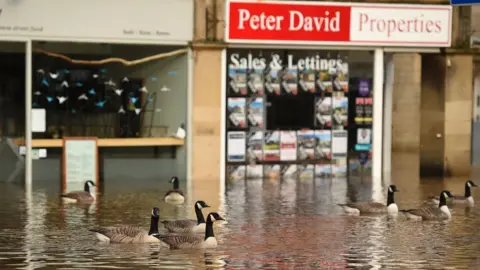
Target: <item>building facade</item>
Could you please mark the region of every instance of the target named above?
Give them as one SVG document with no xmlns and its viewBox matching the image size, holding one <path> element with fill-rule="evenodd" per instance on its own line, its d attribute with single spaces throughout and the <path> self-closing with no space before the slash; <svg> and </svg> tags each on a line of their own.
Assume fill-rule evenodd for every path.
<svg viewBox="0 0 480 270">
<path fill-rule="evenodd" d="M 253 144 L 244 149 L 236 149 L 229 154 L 228 136 L 229 126 L 228 97 L 237 98 L 242 95 L 230 95 L 227 66 L 247 63 L 247 68 L 255 69 L 254 65 L 262 69 L 261 59 L 270 57 L 280 50 L 283 54 L 283 64 L 293 58 L 298 67 L 298 59 L 317 58 L 321 67 L 321 59 L 338 60 L 337 56 L 347 58 L 351 63 L 352 78 L 357 77 L 354 83 L 350 82 L 350 87 L 359 87 L 350 92 L 358 92 L 355 97 L 344 95 L 349 101 L 349 107 L 359 107 L 360 112 L 371 111 L 368 102 L 362 108 L 355 103 L 363 85 L 371 88 L 375 101 L 374 62 L 376 48 L 383 48 L 383 71 L 382 92 L 385 110 L 380 114 L 382 118 L 381 133 L 383 137 L 380 142 L 371 141 L 384 149 L 365 163 L 381 167 L 382 174 L 391 172 L 390 152 L 413 154 L 415 168 L 408 168 L 423 176 L 442 175 L 466 176 L 470 174 L 471 160 L 472 111 L 473 91 L 473 54 L 471 49 L 464 46 L 465 34 L 465 11 L 457 6 L 451 9 L 448 2 L 423 1 L 416 6 L 420 15 L 430 8 L 448 10 L 450 21 L 444 23 L 449 39 L 447 44 L 434 44 L 438 36 L 432 35 L 428 43 L 412 45 L 398 41 L 393 45 L 378 39 L 370 45 L 338 42 L 342 37 L 329 36 L 331 40 L 318 40 L 310 43 L 294 40 L 290 37 L 276 36 L 270 40 L 263 38 L 264 32 L 258 36 L 249 35 L 249 29 L 262 27 L 272 29 L 279 26 L 278 17 L 262 18 L 260 12 L 257 17 L 244 11 L 234 18 L 243 22 L 238 25 L 242 29 L 233 36 L 229 32 L 232 16 L 228 16 L 228 1 L 196 1 L 194 43 L 194 82 L 192 143 L 192 178 L 194 182 L 229 177 L 232 170 L 228 168 L 238 157 L 246 168 L 251 168 L 253 175 L 271 176 L 281 174 L 284 167 L 274 168 L 274 163 L 282 163 L 282 158 L 274 155 L 273 162 L 260 162 L 257 158 L 249 159 L 249 154 L 255 158 L 255 150 L 262 149 L 262 157 L 265 161 L 265 147 L 255 147 L 255 138 L 250 138 Z M 349 132 L 345 150 L 330 146 L 331 155 L 336 156 L 336 151 L 361 152 L 363 145 L 357 146 L 360 134 L 358 129 Z M 346 162 L 339 163 L 328 162 L 332 169 L 316 169 L 318 163 L 323 167 L 323 161 L 313 160 L 313 174 L 337 170 L 340 175 L 344 164 L 351 170 L 356 165 L 350 159 L 350 152 Z M 317 23 L 323 20 L 333 32 L 338 25 L 335 17 L 327 8 L 324 18 L 317 18 Z M 308 139 L 312 137 L 318 142 L 323 135 L 317 135 L 301 134 L 303 142 L 299 142 L 298 131 L 296 147 L 308 145 Z M 317 6 L 328 5 L 335 6 L 335 3 L 293 1 L 288 3 L 298 9 L 301 4 Z M 264 125 L 277 126 L 275 130 L 282 131 L 281 125 L 270 119 L 265 106 L 263 119 Z M 231 140 L 248 145 L 248 138 L 232 132 Z M 231 100 L 232 108 L 249 103 L 248 99 Z M 399 6 L 393 3 L 377 5 L 369 4 L 365 8 L 380 6 L 394 9 Z M 290 123 L 284 123 L 284 130 L 303 130 Z M 355 126 L 355 113 L 350 111 L 348 125 Z M 376 36 L 360 35 L 350 39 L 365 40 Z M 274 153 L 283 143 L 273 138 Z M 307 125 L 310 130 L 318 129 L 309 119 Z M 281 6 L 286 1 L 264 1 L 260 3 L 276 3 Z M 275 106 L 269 98 L 265 97 L 266 106 Z M 301 14 L 294 14 L 298 20 L 292 29 L 298 27 Z M 244 80 L 242 69 L 234 74 Z M 308 162 L 298 162 L 304 171 Z M 374 124 L 371 131 L 374 135 L 379 133 Z M 239 122 L 248 121 L 248 112 Z M 250 97 L 250 104 L 261 102 Z M 281 135 L 268 133 L 270 139 Z M 316 156 L 307 149 L 306 156 Z M 269 168 L 257 169 L 259 163 Z M 357 165 L 362 163 L 361 158 L 357 156 Z M 311 26 L 315 28 L 315 17 Z M 374 165 L 379 156 L 381 161 Z M 376 21 L 369 21 L 374 27 Z M 362 74 L 366 70 L 372 74 Z M 373 113 L 373 123 L 377 114 Z M 253 135 L 249 129 L 246 134 Z M 259 12 L 263 8 L 253 9 Z"/>
</svg>

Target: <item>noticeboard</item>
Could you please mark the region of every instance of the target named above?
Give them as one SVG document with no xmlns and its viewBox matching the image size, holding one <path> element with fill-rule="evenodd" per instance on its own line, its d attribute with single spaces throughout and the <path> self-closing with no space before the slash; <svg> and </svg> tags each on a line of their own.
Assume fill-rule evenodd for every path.
<svg viewBox="0 0 480 270">
<path fill-rule="evenodd" d="M 98 186 L 99 177 L 98 146 L 97 137 L 65 137 L 63 140 L 62 169 L 62 192 L 69 192 L 75 190 L 83 190 L 85 181 L 90 180 L 94 182 Z"/>
</svg>

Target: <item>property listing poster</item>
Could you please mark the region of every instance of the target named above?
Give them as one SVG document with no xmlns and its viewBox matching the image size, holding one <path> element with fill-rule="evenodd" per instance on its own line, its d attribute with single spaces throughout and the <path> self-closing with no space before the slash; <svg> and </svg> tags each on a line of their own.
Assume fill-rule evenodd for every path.
<svg viewBox="0 0 480 270">
<path fill-rule="evenodd" d="M 264 91 L 264 69 L 258 68 L 254 69 L 252 69 L 248 76 L 249 77 L 248 84 L 248 88 L 250 89 L 250 93 L 253 95 L 262 95 Z"/>
<path fill-rule="evenodd" d="M 298 70 L 293 68 L 288 68 L 284 74 L 283 75 L 283 79 L 282 84 L 284 91 L 284 93 L 289 94 L 297 95 L 298 93 Z"/>
<path fill-rule="evenodd" d="M 348 125 L 348 98 L 346 97 L 335 96 L 333 99 L 333 117 L 332 115 L 333 123 L 333 129 L 342 129 Z"/>
<path fill-rule="evenodd" d="M 356 124 L 363 124 L 364 120 L 364 102 L 365 104 L 364 98 L 356 98 L 355 107 L 355 113 L 356 113 L 355 117 L 354 121 L 355 119 Z"/>
<path fill-rule="evenodd" d="M 246 159 L 246 148 L 245 150 L 246 142 L 246 132 L 242 131 L 231 131 L 227 133 L 227 160 L 230 162 L 244 162 Z"/>
<path fill-rule="evenodd" d="M 332 97 L 317 97 L 316 100 L 315 106 L 316 112 L 315 119 L 316 127 L 323 128 L 330 128 L 332 125 Z"/>
<path fill-rule="evenodd" d="M 265 134 L 264 150 L 263 152 L 265 161 L 279 161 L 280 159 L 280 131 L 266 131 Z"/>
<path fill-rule="evenodd" d="M 248 138 L 247 147 L 248 163 L 255 163 L 262 160 L 263 158 L 263 138 L 264 134 L 263 131 L 252 131 L 251 133 L 250 131 Z"/>
<path fill-rule="evenodd" d="M 273 67 L 268 67 L 267 70 L 265 78 L 265 85 L 266 93 L 271 94 L 280 95 L 281 93 L 281 79 L 283 72 L 281 68 Z"/>
<path fill-rule="evenodd" d="M 231 95 L 246 95 L 247 93 L 247 72 L 246 68 L 230 66 L 228 70 L 229 79 L 229 83 L 228 87 L 230 96 Z"/>
<path fill-rule="evenodd" d="M 315 82 L 315 70 L 313 69 L 304 69 L 304 70 L 300 72 L 300 78 L 299 83 L 300 87 L 303 92 L 315 93 L 316 89 Z"/>
<path fill-rule="evenodd" d="M 315 134 L 313 130 L 299 130 L 301 131 L 297 131 L 298 149 L 298 160 L 314 160 L 315 158 L 315 149 L 316 141 Z"/>
<path fill-rule="evenodd" d="M 227 114 L 228 122 L 228 127 L 231 128 L 245 128 L 247 127 L 246 122 L 246 114 L 245 110 L 246 104 L 246 99 L 244 98 L 228 98 L 228 116 Z"/>
<path fill-rule="evenodd" d="M 372 113 L 373 111 L 373 98 L 365 98 L 364 101 L 364 122 L 370 124 L 372 123 L 373 117 Z"/>
<path fill-rule="evenodd" d="M 344 130 L 332 130 L 332 156 L 334 159 L 342 157 L 346 157 L 348 149 L 348 131 Z"/>
<path fill-rule="evenodd" d="M 280 160 L 283 161 L 295 161 L 297 158 L 297 135 L 295 131 L 280 131 Z"/>
<path fill-rule="evenodd" d="M 264 111 L 264 99 L 259 97 L 255 97 L 257 98 L 250 98 L 248 102 L 248 118 L 249 126 L 252 127 L 262 127 L 263 125 Z"/>
<path fill-rule="evenodd" d="M 343 65 L 339 65 L 335 70 L 333 76 L 333 90 L 336 91 L 341 92 L 348 93 L 349 89 L 349 78 L 348 67 L 348 63 L 344 63 Z"/>
<path fill-rule="evenodd" d="M 331 151 L 332 145 L 332 139 L 331 130 L 316 130 L 315 133 L 316 145 L 315 149 L 315 153 L 316 159 L 321 159 L 330 160 L 332 157 Z"/>
<path fill-rule="evenodd" d="M 326 68 L 319 71 L 318 74 L 317 85 L 321 93 L 331 93 L 333 90 L 332 77 L 330 73 L 330 68 L 326 67 Z"/>
</svg>

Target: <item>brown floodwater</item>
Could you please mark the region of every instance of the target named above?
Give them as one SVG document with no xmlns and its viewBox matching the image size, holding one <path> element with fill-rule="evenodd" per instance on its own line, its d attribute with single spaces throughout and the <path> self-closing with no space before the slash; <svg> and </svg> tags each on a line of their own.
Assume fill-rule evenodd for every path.
<svg viewBox="0 0 480 270">
<path fill-rule="evenodd" d="M 153 244 L 99 244 L 93 234 L 88 231 L 89 227 L 127 224 L 142 226 L 148 229 L 152 206 L 159 206 L 161 218 L 194 218 L 193 206 L 178 207 L 166 204 L 162 200 L 162 196 L 169 187 L 167 178 L 141 182 L 117 179 L 107 180 L 97 203 L 89 206 L 61 205 L 59 198 L 58 182 L 34 184 L 31 196 L 26 196 L 23 187 L 13 184 L 0 183 L 0 269 L 212 269 L 216 268 L 235 269 L 424 269 L 480 269 L 480 189 L 474 189 L 473 193 L 477 200 L 477 206 L 472 208 L 452 206 L 452 219 L 447 222 L 421 222 L 383 216 L 345 216 L 336 204 L 348 201 L 376 199 L 381 201 L 385 200 L 386 184 L 395 183 L 400 190 L 396 195 L 396 201 L 400 208 L 410 208 L 420 205 L 426 196 L 439 193 L 443 189 L 448 189 L 455 193 L 463 193 L 463 187 L 466 179 L 416 179 L 409 170 L 394 175 L 382 185 L 374 186 L 368 178 L 292 180 L 252 180 L 229 183 L 224 194 L 219 194 L 218 181 L 207 181 L 190 194 L 196 198 L 187 197 L 187 202 L 192 204 L 194 200 L 203 199 L 228 220 L 228 224 L 215 230 L 220 246 L 213 250 L 164 250 Z"/>
</svg>

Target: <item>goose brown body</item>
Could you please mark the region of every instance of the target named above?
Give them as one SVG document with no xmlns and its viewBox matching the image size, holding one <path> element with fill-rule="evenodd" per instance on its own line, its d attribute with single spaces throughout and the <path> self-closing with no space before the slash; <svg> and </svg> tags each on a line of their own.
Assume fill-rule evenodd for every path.
<svg viewBox="0 0 480 270">
<path fill-rule="evenodd" d="M 197 201 L 194 205 L 195 212 L 196 214 L 197 220 L 167 220 L 161 221 L 166 229 L 171 232 L 179 233 L 196 232 L 205 232 L 206 225 L 204 216 L 201 209 L 211 207 L 203 201 Z"/>
<path fill-rule="evenodd" d="M 403 213 L 410 219 L 419 220 L 426 220 L 435 221 L 446 220 L 451 218 L 451 214 L 449 209 L 446 204 L 448 198 L 454 197 L 450 192 L 445 190 L 440 193 L 439 200 L 440 198 L 438 207 L 431 206 L 423 207 L 415 209 L 399 210 Z"/>
<path fill-rule="evenodd" d="M 164 244 L 160 239 L 154 236 L 154 235 L 158 234 L 159 209 L 155 206 L 152 211 L 150 226 L 150 230 L 148 232 L 142 228 L 135 226 L 121 226 L 99 227 L 94 228 L 90 229 L 91 232 L 95 232 L 97 236 L 98 240 L 105 242 L 116 243 L 159 243 Z"/>
<path fill-rule="evenodd" d="M 337 204 L 344 208 L 345 212 L 353 214 L 382 214 L 386 213 L 395 214 L 398 212 L 398 208 L 394 200 L 394 193 L 399 191 L 394 184 L 388 187 L 387 198 L 387 205 L 377 202 L 360 202 L 341 204 Z"/>
<path fill-rule="evenodd" d="M 217 241 L 214 235 L 213 226 L 213 221 L 224 220 L 218 213 L 213 212 L 208 215 L 206 223 L 205 236 L 203 237 L 199 235 L 158 235 L 154 235 L 157 237 L 163 242 L 168 245 L 169 245 L 170 249 L 191 249 L 214 248 L 217 246 Z"/>
<path fill-rule="evenodd" d="M 84 190 L 82 191 L 74 191 L 66 193 L 60 195 L 61 198 L 64 203 L 91 203 L 95 201 L 96 199 L 91 189 L 96 185 L 91 181 L 86 181 L 84 185 Z"/>
<path fill-rule="evenodd" d="M 148 234 L 148 231 L 144 230 L 143 228 L 130 226 L 122 226 L 120 227 L 99 227 L 90 229 L 91 232 L 99 233 L 109 239 L 109 242 L 114 243 L 159 243 L 160 241 L 159 239 L 153 236 Z"/>
</svg>

